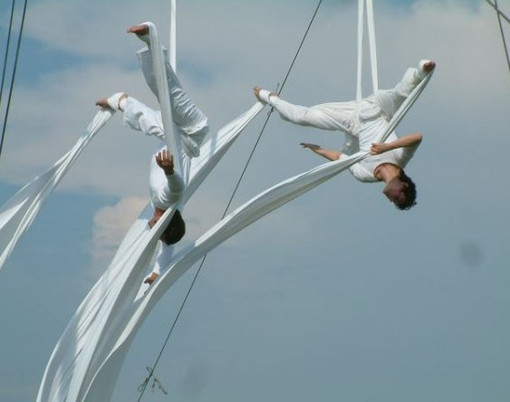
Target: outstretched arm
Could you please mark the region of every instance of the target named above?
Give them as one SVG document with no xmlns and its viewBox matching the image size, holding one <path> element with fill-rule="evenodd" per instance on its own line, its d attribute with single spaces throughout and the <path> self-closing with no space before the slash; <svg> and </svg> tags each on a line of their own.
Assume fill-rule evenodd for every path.
<svg viewBox="0 0 510 402">
<path fill-rule="evenodd" d="M 404 136 L 392 142 L 386 143 L 373 143 L 371 147 L 370 154 L 373 155 L 377 155 L 394 149 L 401 148 L 406 148 L 410 147 L 417 146 L 421 143 L 422 139 L 422 133 L 413 133 Z"/>
<path fill-rule="evenodd" d="M 316 144 L 306 143 L 300 143 L 300 144 L 303 148 L 307 148 L 314 152 L 315 153 L 331 161 L 334 161 L 339 159 L 341 155 L 341 152 L 335 150 L 331 150 L 325 149 Z"/>
</svg>

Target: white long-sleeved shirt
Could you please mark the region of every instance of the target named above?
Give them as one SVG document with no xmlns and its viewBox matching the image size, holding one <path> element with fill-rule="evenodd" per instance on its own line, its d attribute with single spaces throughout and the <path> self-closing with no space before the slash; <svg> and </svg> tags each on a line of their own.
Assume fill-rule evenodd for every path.
<svg viewBox="0 0 510 402">
<path fill-rule="evenodd" d="M 151 201 L 154 207 L 166 210 L 174 203 L 180 200 L 182 192 L 184 189 L 184 183 L 180 175 L 176 171 L 174 174 L 167 176 L 163 170 L 157 164 L 154 156 L 151 160 L 149 182 L 149 190 Z"/>
</svg>

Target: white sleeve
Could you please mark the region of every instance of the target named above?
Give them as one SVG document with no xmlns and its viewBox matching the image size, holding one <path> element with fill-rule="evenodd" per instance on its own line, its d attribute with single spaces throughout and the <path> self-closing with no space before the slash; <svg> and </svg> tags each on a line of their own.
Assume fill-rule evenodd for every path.
<svg viewBox="0 0 510 402">
<path fill-rule="evenodd" d="M 416 145 L 409 147 L 405 147 L 398 149 L 398 150 L 400 154 L 398 158 L 397 164 L 403 169 L 414 155 L 416 151 L 420 144 L 416 144 Z"/>
<path fill-rule="evenodd" d="M 173 252 L 174 246 L 163 243 L 165 242 L 161 242 L 161 247 L 160 252 L 156 260 L 152 271 L 160 275 L 164 271 L 171 265 L 172 261 Z"/>
<path fill-rule="evenodd" d="M 366 163 L 365 165 L 362 161 L 350 167 L 349 169 L 351 173 L 358 181 L 365 182 L 374 182 L 379 181 L 374 177 L 373 170 L 367 168 Z"/>
<path fill-rule="evenodd" d="M 162 125 L 160 112 L 153 110 L 146 105 L 132 97 L 130 95 L 125 101 L 123 106 L 124 108 L 123 120 L 124 124 L 133 129 L 142 132 L 147 135 L 154 135 L 163 140 L 164 138 L 164 133 Z"/>
<path fill-rule="evenodd" d="M 168 182 L 168 186 L 171 193 L 176 194 L 178 194 L 182 192 L 184 188 L 184 183 L 181 177 L 178 173 L 175 172 L 174 174 L 166 176 Z"/>
</svg>

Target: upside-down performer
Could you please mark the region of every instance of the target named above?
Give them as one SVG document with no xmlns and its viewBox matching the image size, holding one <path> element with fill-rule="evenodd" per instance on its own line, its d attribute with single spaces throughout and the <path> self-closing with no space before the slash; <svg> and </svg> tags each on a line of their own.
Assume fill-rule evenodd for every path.
<svg viewBox="0 0 510 402">
<path fill-rule="evenodd" d="M 207 118 L 189 98 L 185 92 L 170 64 L 166 62 L 165 67 L 173 121 L 179 134 L 182 146 L 182 152 L 180 156 L 188 167 L 191 159 L 200 154 L 200 147 L 209 128 Z M 174 155 L 165 146 L 152 157 L 150 168 L 149 191 L 154 213 L 148 224 L 152 228 L 170 206 L 180 202 L 182 192 L 185 185 L 180 173 L 174 170 Z M 147 135 L 153 135 L 163 141 L 165 134 L 160 111 L 156 111 L 125 93 L 119 92 L 108 98 L 98 99 L 96 105 L 122 112 L 124 124 Z M 172 255 L 172 245 L 178 242 L 185 235 L 185 223 L 178 208 L 166 229 L 160 237 L 162 250 L 158 257 L 150 275 L 145 278 L 144 282 L 150 284 L 160 275 L 161 269 L 169 265 Z M 129 28 L 128 32 L 134 33 L 148 45 L 137 53 L 147 82 L 153 92 L 157 97 L 157 91 L 152 72 L 152 56 L 148 38 L 149 26 L 143 24 Z"/>
<path fill-rule="evenodd" d="M 422 60 L 417 68 L 409 68 L 399 83 L 392 89 L 378 91 L 367 98 L 363 98 L 359 104 L 355 101 L 326 103 L 308 107 L 292 104 L 282 99 L 276 94 L 254 86 L 255 96 L 261 101 L 273 106 L 283 119 L 299 125 L 315 127 L 326 130 L 337 130 L 343 132 L 359 144 L 359 150 L 370 152 L 370 156 L 350 168 L 352 175 L 361 182 L 386 182 L 382 193 L 401 210 L 409 209 L 416 204 L 416 188 L 414 182 L 404 173 L 404 168 L 412 157 L 423 139 L 421 133 L 414 133 L 399 137 L 393 131 L 384 143 L 377 142 L 379 136 L 388 126 L 389 121 L 413 90 L 435 67 L 435 62 L 428 60 Z M 342 152 L 323 148 L 318 145 L 310 143 L 301 143 L 302 146 L 329 160 L 338 160 L 344 156 Z"/>
</svg>

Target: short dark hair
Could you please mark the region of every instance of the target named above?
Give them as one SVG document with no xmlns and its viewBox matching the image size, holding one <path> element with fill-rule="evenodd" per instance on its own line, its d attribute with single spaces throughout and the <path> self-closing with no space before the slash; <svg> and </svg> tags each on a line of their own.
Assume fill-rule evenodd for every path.
<svg viewBox="0 0 510 402">
<path fill-rule="evenodd" d="M 167 227 L 161 235 L 160 240 L 167 244 L 174 244 L 181 240 L 185 233 L 185 223 L 179 210 L 177 209 L 174 214 L 170 222 Z"/>
<path fill-rule="evenodd" d="M 400 172 L 399 179 L 407 185 L 403 187 L 403 192 L 405 196 L 405 200 L 403 202 L 395 204 L 399 210 L 408 210 L 417 204 L 416 200 L 417 194 L 416 187 L 415 183 L 411 179 L 411 178 L 407 176 L 403 169 Z"/>
</svg>

